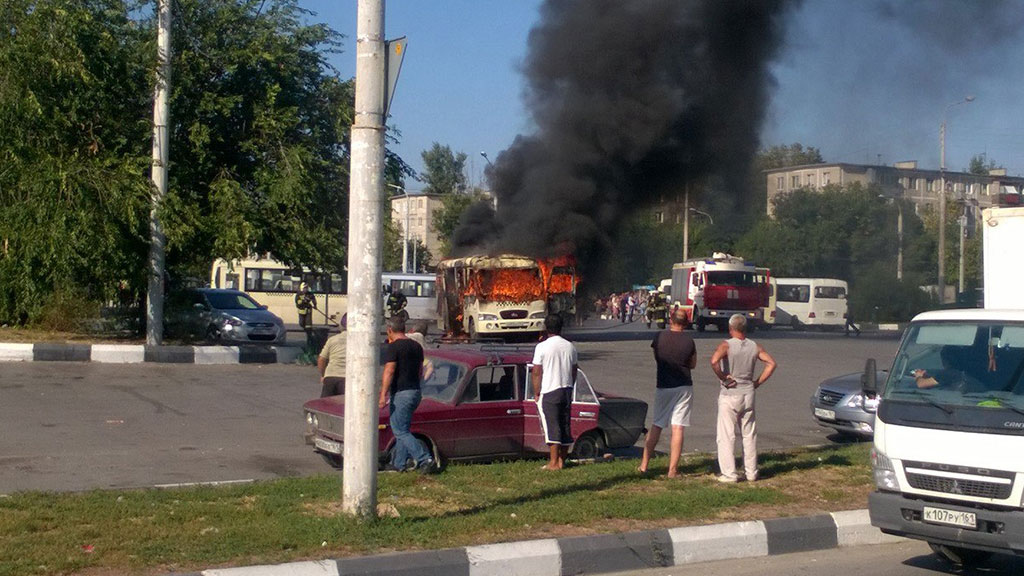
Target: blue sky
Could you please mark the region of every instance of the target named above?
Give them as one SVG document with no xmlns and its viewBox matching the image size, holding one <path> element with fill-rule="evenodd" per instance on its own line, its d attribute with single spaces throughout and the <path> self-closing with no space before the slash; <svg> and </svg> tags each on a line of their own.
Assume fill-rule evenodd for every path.
<svg viewBox="0 0 1024 576">
<path fill-rule="evenodd" d="M 1024 57 L 1024 0 L 807 0 L 789 21 L 786 45 L 773 68 L 777 83 L 761 135 L 762 145 L 798 142 L 819 148 L 827 161 L 886 164 L 917 159 L 920 168 L 939 168 L 939 128 L 948 105 L 972 94 L 974 102 L 949 108 L 947 117 L 946 164 L 951 171 L 965 169 L 972 155 L 983 153 L 1015 175 L 1024 174 L 1024 101 L 1017 75 Z M 437 142 L 468 154 L 469 175 L 474 184 L 482 180 L 485 150 L 492 160 L 520 134 L 531 132 L 529 117 L 521 102 L 522 79 L 518 68 L 525 55 L 527 34 L 537 20 L 540 0 L 388 0 L 386 20 L 387 38 L 407 36 L 409 44 L 388 124 L 401 132 L 401 144 L 392 148 L 417 170 L 422 167 L 420 153 Z M 354 76 L 356 3 L 350 0 L 300 0 L 300 5 L 317 13 L 310 21 L 323 22 L 344 35 L 344 51 L 331 59 L 343 78 Z M 406 186 L 411 192 L 423 186 L 410 180 Z"/>
</svg>

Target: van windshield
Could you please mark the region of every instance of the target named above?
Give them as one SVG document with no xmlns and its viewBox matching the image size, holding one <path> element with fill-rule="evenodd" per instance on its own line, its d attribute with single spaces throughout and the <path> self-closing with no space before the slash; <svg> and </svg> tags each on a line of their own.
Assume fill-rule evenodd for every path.
<svg viewBox="0 0 1024 576">
<path fill-rule="evenodd" d="M 957 407 L 971 407 L 1019 411 L 1024 417 L 1024 324 L 953 321 L 915 324 L 907 332 L 885 386 L 883 398 L 945 406 L 948 410 Z"/>
</svg>

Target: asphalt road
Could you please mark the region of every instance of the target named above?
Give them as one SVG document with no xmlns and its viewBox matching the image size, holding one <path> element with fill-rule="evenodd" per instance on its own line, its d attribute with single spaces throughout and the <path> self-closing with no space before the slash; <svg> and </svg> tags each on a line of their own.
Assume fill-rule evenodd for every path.
<svg viewBox="0 0 1024 576">
<path fill-rule="evenodd" d="M 125 488 L 197 482 L 220 482 L 326 473 L 331 470 L 300 440 L 304 426 L 301 404 L 320 393 L 315 367 L 292 365 L 240 365 L 218 366 L 158 364 L 128 365 L 41 362 L 0 364 L 0 494 L 29 489 L 62 491 L 101 488 Z M 891 361 L 897 345 L 894 337 L 845 338 L 841 335 L 807 334 L 779 330 L 754 334 L 780 363 L 775 376 L 758 393 L 758 421 L 761 450 L 829 442 L 829 433 L 810 421 L 808 398 L 821 378 L 861 370 L 866 358 L 875 357 L 882 366 Z M 614 326 L 599 326 L 577 333 L 582 366 L 598 389 L 652 401 L 654 369 L 649 343 L 650 333 Z M 692 425 L 687 432 L 685 451 L 711 451 L 714 447 L 714 404 L 718 386 L 707 361 L 721 336 L 713 331 L 696 335 L 699 354 Z"/>
<path fill-rule="evenodd" d="M 958 568 L 932 554 L 927 544 L 915 540 L 902 543 L 872 546 L 864 546 L 736 560 L 711 562 L 679 567 L 643 570 L 610 574 L 606 576 L 795 576 L 799 575 L 858 576 L 870 575 L 891 576 L 934 576 L 945 574 L 964 576 L 977 576 L 1018 575 L 1024 573 L 1024 558 L 997 554 L 984 563 L 964 569 Z"/>
</svg>

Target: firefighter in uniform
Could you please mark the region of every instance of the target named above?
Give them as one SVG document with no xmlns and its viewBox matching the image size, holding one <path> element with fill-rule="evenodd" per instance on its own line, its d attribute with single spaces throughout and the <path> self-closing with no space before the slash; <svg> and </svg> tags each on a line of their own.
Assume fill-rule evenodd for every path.
<svg viewBox="0 0 1024 576">
<path fill-rule="evenodd" d="M 399 290 L 391 289 L 386 302 L 390 317 L 399 316 L 403 316 L 408 320 L 408 313 L 405 309 L 407 305 L 407 297 Z"/>
<path fill-rule="evenodd" d="M 659 290 L 653 290 L 648 298 L 647 305 L 647 327 L 650 328 L 653 321 L 658 329 L 664 329 L 666 324 L 667 304 L 665 297 Z"/>
<path fill-rule="evenodd" d="M 300 282 L 299 290 L 295 295 L 294 301 L 298 314 L 299 326 L 308 333 L 311 330 L 313 322 L 313 311 L 317 306 L 315 295 L 310 290 L 307 282 Z"/>
</svg>

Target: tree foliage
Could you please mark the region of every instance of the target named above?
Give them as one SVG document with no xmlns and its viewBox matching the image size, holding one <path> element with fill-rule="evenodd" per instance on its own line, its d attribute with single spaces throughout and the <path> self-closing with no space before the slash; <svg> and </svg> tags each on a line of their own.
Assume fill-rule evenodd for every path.
<svg viewBox="0 0 1024 576">
<path fill-rule="evenodd" d="M 468 156 L 463 152 L 454 153 L 447 145 L 443 146 L 435 141 L 431 148 L 422 152 L 421 156 L 424 164 L 424 172 L 419 176 L 425 184 L 424 192 L 431 194 L 464 194 L 468 188 L 467 179 L 465 173 L 465 164 Z"/>
<path fill-rule="evenodd" d="M 176 0 L 173 4 L 169 190 L 160 214 L 168 240 L 167 261 L 171 276 L 207 276 L 211 260 L 269 252 L 290 265 L 343 270 L 347 235 L 349 128 L 353 119 L 353 82 L 340 79 L 325 58 L 341 48 L 341 36 L 324 25 L 305 23 L 308 15 L 295 0 Z M 150 3 L 121 0 L 7 0 L 0 5 L 0 154 L 0 321 L 37 319 L 51 294 L 73 292 L 88 300 L 109 300 L 120 287 L 140 299 L 145 288 L 150 192 L 149 175 L 156 25 Z M 394 182 L 412 174 L 410 167 L 389 151 L 385 177 Z"/>
<path fill-rule="evenodd" d="M 967 171 L 971 174 L 982 175 L 988 175 L 990 171 L 1003 168 L 993 160 L 989 158 L 983 153 L 971 157 Z"/>
</svg>

